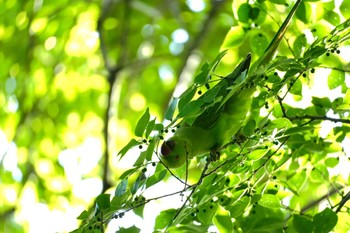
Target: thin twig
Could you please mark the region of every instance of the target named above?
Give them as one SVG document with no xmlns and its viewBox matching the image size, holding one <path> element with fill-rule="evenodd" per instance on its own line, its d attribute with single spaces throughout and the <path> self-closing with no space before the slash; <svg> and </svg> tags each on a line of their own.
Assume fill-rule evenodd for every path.
<svg viewBox="0 0 350 233">
<path fill-rule="evenodd" d="M 201 175 L 198 181 L 195 185 L 190 186 L 189 188 L 191 187 L 193 188 L 191 192 L 183 204 L 174 216 L 173 219 L 174 222 L 176 219 L 185 207 L 187 203 L 191 197 L 194 193 L 196 189 L 202 182 L 205 176 L 205 172 L 207 171 L 210 161 L 209 159 L 206 163 Z"/>
<path fill-rule="evenodd" d="M 338 213 L 345 204 L 346 202 L 350 200 L 350 190 L 342 199 L 338 205 L 338 207 L 335 212 Z"/>
<path fill-rule="evenodd" d="M 306 115 L 302 116 L 286 117 L 290 120 L 301 120 L 305 119 L 314 120 L 322 120 L 331 121 L 336 123 L 339 122 L 347 124 L 350 124 L 350 119 L 334 118 L 325 116 L 309 115 Z"/>
</svg>

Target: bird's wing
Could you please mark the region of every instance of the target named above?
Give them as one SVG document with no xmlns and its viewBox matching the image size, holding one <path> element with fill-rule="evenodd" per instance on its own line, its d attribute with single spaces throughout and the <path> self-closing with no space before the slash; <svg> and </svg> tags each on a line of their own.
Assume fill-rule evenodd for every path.
<svg viewBox="0 0 350 233">
<path fill-rule="evenodd" d="M 251 56 L 249 53 L 246 58 L 237 66 L 235 70 L 225 77 L 216 85 L 210 90 L 201 96 L 200 98 L 207 98 L 207 95 L 211 95 L 213 92 L 216 93 L 215 101 L 214 102 L 203 105 L 204 111 L 199 115 L 195 119 L 192 125 L 206 129 L 209 129 L 214 126 L 218 119 L 221 115 L 224 110 L 228 100 L 234 95 L 244 83 L 248 72 L 251 60 Z"/>
</svg>

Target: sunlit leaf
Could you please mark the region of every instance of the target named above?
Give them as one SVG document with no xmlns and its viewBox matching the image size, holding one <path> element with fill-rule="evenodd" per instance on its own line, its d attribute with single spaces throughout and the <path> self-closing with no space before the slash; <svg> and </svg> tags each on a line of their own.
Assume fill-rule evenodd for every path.
<svg viewBox="0 0 350 233">
<path fill-rule="evenodd" d="M 331 90 L 334 89 L 339 86 L 343 84 L 345 80 L 345 73 L 337 70 L 332 70 L 329 76 L 328 77 L 328 86 Z"/>
<path fill-rule="evenodd" d="M 213 222 L 216 226 L 218 229 L 220 233 L 229 233 L 233 232 L 233 225 L 230 214 L 229 212 L 221 210 L 219 214 L 218 212 L 215 216 L 214 215 Z"/>
<path fill-rule="evenodd" d="M 350 18 L 350 2 L 346 0 L 343 0 L 339 8 L 342 15 L 346 18 Z"/>
<path fill-rule="evenodd" d="M 174 209 L 170 209 L 163 211 L 156 217 L 154 229 L 163 229 L 169 225 L 177 211 Z"/>
<path fill-rule="evenodd" d="M 267 208 L 281 208 L 281 204 L 280 201 L 277 196 L 270 194 L 264 194 L 259 201 L 258 204 Z"/>
<path fill-rule="evenodd" d="M 252 36 L 251 41 L 251 47 L 254 53 L 255 53 L 260 56 L 261 55 L 264 53 L 269 43 L 269 42 L 266 36 L 262 33 L 256 33 L 256 34 Z"/>
<path fill-rule="evenodd" d="M 140 231 L 140 229 L 135 226 L 133 226 L 126 228 L 122 227 L 117 231 L 115 232 L 118 233 L 139 233 Z"/>
<path fill-rule="evenodd" d="M 324 14 L 324 19 L 333 25 L 336 26 L 340 23 L 340 16 L 336 13 L 333 11 L 327 11 L 325 15 Z"/>
<path fill-rule="evenodd" d="M 257 149 L 253 151 L 247 155 L 247 158 L 250 160 L 257 160 L 261 158 L 268 153 L 268 150 L 264 149 Z"/>
<path fill-rule="evenodd" d="M 153 130 L 154 130 L 156 118 L 148 122 L 145 133 L 145 137 L 148 138 Z"/>
<path fill-rule="evenodd" d="M 213 203 L 208 204 L 204 205 L 199 208 L 199 212 L 197 214 L 198 218 L 202 223 L 206 225 L 211 223 L 214 216 L 218 208 L 217 204 Z"/>
<path fill-rule="evenodd" d="M 164 169 L 160 171 L 155 173 L 147 179 L 146 184 L 146 188 L 148 188 L 161 181 L 164 179 L 167 173 L 167 171 L 168 170 Z"/>
<path fill-rule="evenodd" d="M 144 133 L 150 119 L 150 117 L 149 108 L 147 108 L 145 112 L 141 117 L 137 123 L 135 130 L 135 135 L 139 137 L 142 137 Z"/>
<path fill-rule="evenodd" d="M 246 34 L 243 28 L 239 26 L 234 26 L 236 27 L 231 27 L 231 28 L 228 33 L 227 33 L 223 43 L 222 44 L 221 49 L 232 48 L 234 48 L 238 46 L 243 43 L 244 37 L 245 39 Z"/>
<path fill-rule="evenodd" d="M 139 142 L 137 140 L 133 139 L 131 139 L 127 145 L 122 149 L 119 151 L 118 155 L 122 156 L 121 157 L 121 158 L 133 147 L 139 144 Z"/>
<path fill-rule="evenodd" d="M 165 118 L 166 120 L 170 120 L 170 122 L 173 118 L 174 113 L 178 103 L 178 100 L 180 99 L 176 98 L 172 98 L 171 102 L 165 113 Z"/>
<path fill-rule="evenodd" d="M 249 205 L 250 203 L 250 198 L 246 196 L 244 196 L 231 206 L 229 208 L 230 213 L 232 218 L 236 218 L 242 215 Z"/>
</svg>

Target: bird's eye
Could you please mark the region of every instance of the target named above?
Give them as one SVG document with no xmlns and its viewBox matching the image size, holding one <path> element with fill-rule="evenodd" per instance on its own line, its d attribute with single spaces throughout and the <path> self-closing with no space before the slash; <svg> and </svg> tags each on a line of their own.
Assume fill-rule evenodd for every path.
<svg viewBox="0 0 350 233">
<path fill-rule="evenodd" d="M 169 155 L 174 149 L 175 145 L 175 142 L 173 140 L 169 140 L 167 141 L 166 141 L 162 144 L 161 149 L 161 154 L 165 156 Z"/>
</svg>

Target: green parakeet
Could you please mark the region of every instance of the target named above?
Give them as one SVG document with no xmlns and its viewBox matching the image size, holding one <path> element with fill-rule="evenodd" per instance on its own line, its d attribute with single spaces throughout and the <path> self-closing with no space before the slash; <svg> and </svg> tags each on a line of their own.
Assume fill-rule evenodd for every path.
<svg viewBox="0 0 350 233">
<path fill-rule="evenodd" d="M 174 135 L 163 143 L 161 147 L 161 159 L 166 166 L 170 168 L 177 168 L 184 164 L 186 160 L 205 153 L 211 152 L 215 153 L 215 151 L 230 140 L 233 135 L 235 135 L 242 125 L 245 118 L 251 106 L 252 98 L 256 86 L 247 81 L 247 77 L 251 60 L 251 56 L 249 53 L 246 58 L 242 61 L 232 73 L 222 79 L 215 87 L 219 89 L 216 97 L 222 100 L 208 106 L 202 106 L 206 110 L 196 117 L 191 125 L 184 123 L 175 131 Z M 204 93 L 200 98 L 206 98 Z"/>
<path fill-rule="evenodd" d="M 281 26 L 264 53 L 251 67 L 252 72 L 248 75 L 251 58 L 250 54 L 241 62 L 233 72 L 221 80 L 215 87 L 219 88 L 217 96 L 223 98 L 216 103 L 203 106 L 205 110 L 195 118 L 192 124 L 182 123 L 173 136 L 164 142 L 161 147 L 161 160 L 168 168 L 177 168 L 184 164 L 186 160 L 202 154 L 210 152 L 215 153 L 221 146 L 230 141 L 231 137 L 235 135 L 242 125 L 246 116 L 250 109 L 252 101 L 252 97 L 257 85 L 258 79 L 264 72 L 267 63 L 271 60 L 291 21 L 291 20 L 302 0 L 298 0 L 294 5 L 290 13 Z M 200 98 L 206 98 L 204 93 Z"/>
</svg>

